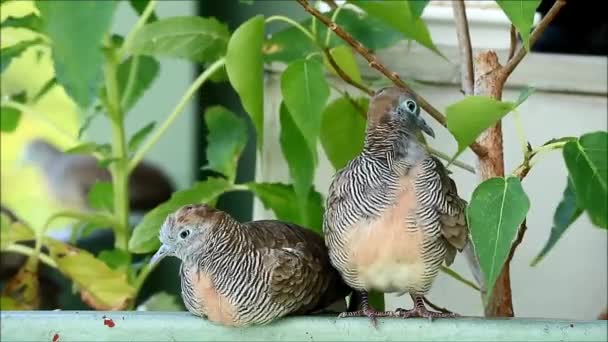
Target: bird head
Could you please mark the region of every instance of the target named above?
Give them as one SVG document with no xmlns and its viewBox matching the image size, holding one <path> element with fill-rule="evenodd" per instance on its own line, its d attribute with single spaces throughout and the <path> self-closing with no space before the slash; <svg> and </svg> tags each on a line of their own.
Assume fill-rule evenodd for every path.
<svg viewBox="0 0 608 342">
<path fill-rule="evenodd" d="M 173 213 L 168 215 L 160 229 L 159 238 L 161 242 L 161 246 L 150 260 L 150 264 L 153 265 L 157 263 L 166 256 L 175 256 L 182 260 L 190 255 L 194 255 L 202 249 L 211 239 L 213 229 L 221 223 L 225 216 L 223 212 L 205 204 L 193 204 L 184 206 Z"/>
<path fill-rule="evenodd" d="M 386 87 L 379 90 L 375 93 L 370 102 L 368 113 L 368 124 L 372 127 L 380 125 L 390 122 L 405 130 L 410 133 L 415 134 L 421 131 L 432 137 L 435 136 L 433 130 L 420 114 L 420 108 L 413 95 L 402 89 L 394 87 Z"/>
<path fill-rule="evenodd" d="M 23 149 L 19 162 L 21 166 L 32 163 L 41 166 L 47 165 L 51 161 L 59 154 L 61 154 L 61 151 L 47 141 L 43 139 L 35 139 L 28 142 Z"/>
</svg>

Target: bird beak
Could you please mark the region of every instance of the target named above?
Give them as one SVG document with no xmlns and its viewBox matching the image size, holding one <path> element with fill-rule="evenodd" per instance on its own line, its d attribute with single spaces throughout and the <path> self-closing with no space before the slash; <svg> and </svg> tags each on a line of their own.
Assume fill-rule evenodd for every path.
<svg viewBox="0 0 608 342">
<path fill-rule="evenodd" d="M 418 125 L 422 131 L 433 138 L 435 138 L 435 135 L 433 130 L 421 116 L 419 116 L 418 119 Z"/>
<path fill-rule="evenodd" d="M 152 266 L 156 265 L 159 262 L 166 256 L 170 254 L 171 254 L 171 248 L 164 244 L 162 244 L 155 254 L 152 257 L 149 262 L 149 265 Z"/>
</svg>

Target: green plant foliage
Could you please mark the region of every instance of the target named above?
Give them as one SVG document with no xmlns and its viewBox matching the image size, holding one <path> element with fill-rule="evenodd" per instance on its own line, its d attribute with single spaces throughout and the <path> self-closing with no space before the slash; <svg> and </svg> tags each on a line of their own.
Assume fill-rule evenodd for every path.
<svg viewBox="0 0 608 342">
<path fill-rule="evenodd" d="M 471 144 L 475 141 L 478 136 L 488 128 L 492 126 L 513 109 L 515 104 L 510 102 L 502 102 L 494 99 L 488 96 L 468 96 L 463 99 L 451 105 L 446 108 L 447 123 L 447 127 L 458 143 L 458 150 L 452 159 L 453 160 Z"/>
<path fill-rule="evenodd" d="M 306 140 L 296 125 L 291 116 L 284 103 L 281 103 L 280 110 L 280 120 L 281 130 L 279 138 L 282 152 L 284 157 L 287 162 L 292 182 L 297 196 L 301 203 L 305 203 L 308 198 L 309 191 L 312 186 L 313 182 L 316 165 L 315 159 L 306 145 Z"/>
<path fill-rule="evenodd" d="M 317 140 L 320 133 L 321 119 L 321 115 L 329 96 L 329 87 L 324 72 L 322 64 L 315 60 L 309 59 L 307 60 L 298 60 L 291 63 L 283 73 L 281 77 L 281 89 L 284 102 L 296 125 L 305 138 L 311 153 L 316 158 L 316 152 Z"/>
<path fill-rule="evenodd" d="M 57 79 L 54 77 L 45 82 L 45 84 L 35 93 L 36 94 L 32 97 L 31 102 L 35 103 L 39 101 L 42 98 L 52 89 L 57 85 Z"/>
<path fill-rule="evenodd" d="M 273 211 L 277 219 L 297 224 L 309 228 L 322 235 L 322 217 L 324 212 L 321 194 L 315 191 L 310 191 L 308 200 L 303 210 L 301 209 L 293 186 L 279 183 L 250 183 L 246 186 L 260 199 L 264 207 Z"/>
<path fill-rule="evenodd" d="M 84 108 L 88 107 L 96 96 L 100 84 L 103 59 L 103 53 L 101 48 L 104 35 L 109 29 L 117 2 L 111 1 L 88 2 L 58 1 L 35 1 L 43 21 L 43 30 L 52 42 L 52 50 L 55 72 L 58 81 L 65 89 L 67 94 L 79 105 Z"/>
<path fill-rule="evenodd" d="M 425 8 L 428 4 L 430 0 L 410 0 L 408 1 L 412 15 L 415 19 L 420 18 Z"/>
<path fill-rule="evenodd" d="M 97 258 L 105 263 L 109 267 L 114 270 L 119 269 L 124 269 L 129 266 L 130 260 L 130 255 L 127 251 L 120 249 L 113 249 L 109 250 L 103 250 L 98 254 Z"/>
<path fill-rule="evenodd" d="M 413 13 L 409 1 L 382 1 L 348 0 L 352 3 L 363 9 L 370 15 L 382 20 L 388 25 L 402 33 L 406 38 L 414 40 L 423 46 L 440 55 L 442 55 L 432 41 L 428 28 L 422 19 L 415 17 L 415 15 L 420 9 L 419 5 L 415 7 L 416 13 Z"/>
<path fill-rule="evenodd" d="M 35 232 L 29 227 L 19 222 L 11 222 L 9 218 L 5 215 L 3 213 L 0 217 L 1 221 L 0 228 L 0 245 L 2 250 L 6 249 L 9 246 L 17 242 L 31 240 L 35 238 Z"/>
<path fill-rule="evenodd" d="M 210 178 L 205 181 L 195 183 L 190 189 L 175 192 L 169 200 L 147 213 L 139 224 L 135 228 L 129 242 L 129 252 L 141 254 L 151 252 L 159 248 L 160 244 L 158 237 L 158 233 L 162 224 L 165 220 L 167 215 L 175 211 L 184 205 L 198 203 L 205 203 L 213 205 L 215 201 L 221 194 L 230 189 L 230 183 L 223 179 L 219 178 Z"/>
<path fill-rule="evenodd" d="M 142 304 L 142 307 L 147 311 L 162 311 L 166 312 L 183 311 L 184 309 L 183 305 L 181 305 L 181 298 L 174 295 L 171 295 L 165 292 L 160 292 L 153 295 Z"/>
<path fill-rule="evenodd" d="M 321 143 L 327 156 L 333 167 L 337 170 L 343 168 L 352 159 L 362 151 L 364 141 L 366 124 L 365 117 L 369 101 L 369 98 L 361 98 L 353 99 L 342 97 L 330 103 L 325 109 L 322 115 L 321 131 L 320 136 Z"/>
<path fill-rule="evenodd" d="M 173 17 L 156 21 L 145 25 L 136 34 L 131 44 L 127 48 L 131 53 L 160 57 L 168 57 L 186 59 L 197 62 L 208 62 L 216 60 L 225 54 L 228 41 L 230 34 L 226 25 L 221 23 L 216 18 L 206 18 L 190 16 L 183 17 Z"/>
<path fill-rule="evenodd" d="M 158 61 L 151 57 L 147 56 L 139 56 L 137 57 L 130 57 L 125 61 L 119 65 L 117 73 L 118 90 L 120 94 L 122 94 L 121 102 L 123 109 L 125 112 L 132 108 L 139 99 L 152 84 L 158 75 L 160 65 Z M 133 71 L 135 73 L 132 85 L 129 92 L 127 93 L 129 77 Z M 138 58 L 138 61 L 134 63 L 134 58 Z M 134 64 L 136 65 L 136 69 L 132 70 Z"/>
<path fill-rule="evenodd" d="M 150 0 L 129 0 L 131 7 L 135 10 L 137 14 L 141 16 L 143 13 Z M 158 20 L 157 14 L 153 12 L 149 17 L 147 20 L 147 24 Z"/>
<path fill-rule="evenodd" d="M 91 208 L 99 210 L 104 210 L 110 212 L 112 211 L 114 205 L 113 200 L 113 190 L 111 182 L 96 182 L 89 191 L 87 195 L 88 203 Z"/>
<path fill-rule="evenodd" d="M 39 16 L 33 13 L 20 17 L 9 16 L 0 24 L 0 28 L 20 28 L 27 29 L 34 32 L 40 32 L 42 29 L 42 22 Z"/>
<path fill-rule="evenodd" d="M 13 132 L 17 127 L 19 123 L 22 113 L 18 109 L 11 107 L 6 106 L 2 106 L 0 109 L 0 132 Z"/>
<path fill-rule="evenodd" d="M 334 60 L 341 70 L 353 80 L 359 83 L 363 82 L 362 81 L 360 71 L 355 58 L 351 49 L 345 45 L 340 45 L 330 49 L 330 54 Z M 326 57 L 324 61 L 327 68 L 329 70 L 338 76 L 337 72 L 330 63 Z"/>
<path fill-rule="evenodd" d="M 537 265 L 557 243 L 561 237 L 574 221 L 582 214 L 583 210 L 577 206 L 576 200 L 576 196 L 574 192 L 574 187 L 571 180 L 568 179 L 566 188 L 564 191 L 563 197 L 556 209 L 553 220 L 553 225 L 550 232 L 549 238 L 540 252 L 535 258 L 532 263 L 532 266 Z"/>
<path fill-rule="evenodd" d="M 235 31 L 229 41 L 226 56 L 226 69 L 230 82 L 239 95 L 244 108 L 250 116 L 256 131 L 258 151 L 262 151 L 264 130 L 264 96 L 262 48 L 265 24 L 263 16 L 255 16 L 244 23 Z M 247 63 L 243 63 L 246 59 Z"/>
<path fill-rule="evenodd" d="M 469 205 L 467 209 L 467 215 L 471 234 L 475 249 L 480 261 L 480 265 L 485 277 L 485 283 L 487 288 L 486 299 L 490 297 L 494 285 L 503 267 L 519 228 L 528 213 L 530 202 L 517 177 L 510 177 L 506 178 L 491 178 L 478 185 L 474 191 Z"/>
<path fill-rule="evenodd" d="M 18 57 L 22 54 L 29 48 L 36 45 L 38 45 L 43 42 L 39 37 L 34 39 L 22 41 L 10 46 L 0 49 L 0 72 L 4 72 L 5 69 L 9 66 L 13 59 Z"/>
<path fill-rule="evenodd" d="M 221 106 L 214 106 L 207 109 L 204 115 L 205 122 L 208 130 L 206 155 L 208 163 L 204 168 L 216 171 L 226 176 L 230 183 L 234 182 L 236 175 L 238 160 L 247 143 L 247 127 L 245 122 L 235 114 Z"/>
<path fill-rule="evenodd" d="M 575 141 L 571 141 L 566 144 L 563 149 L 563 155 L 575 190 L 577 201 L 577 205 L 585 210 L 588 214 L 593 224 L 602 228 L 608 228 L 608 132 L 603 131 L 585 134 Z"/>
<path fill-rule="evenodd" d="M 542 0 L 496 0 L 496 2 L 507 16 L 520 34 L 526 49 L 530 49 L 529 40 L 535 13 L 541 1 Z"/>
<path fill-rule="evenodd" d="M 153 130 L 156 125 L 156 122 L 151 122 L 143 127 L 139 130 L 130 138 L 127 146 L 128 146 L 128 151 L 133 152 L 137 150 L 139 146 L 145 139 Z"/>
</svg>

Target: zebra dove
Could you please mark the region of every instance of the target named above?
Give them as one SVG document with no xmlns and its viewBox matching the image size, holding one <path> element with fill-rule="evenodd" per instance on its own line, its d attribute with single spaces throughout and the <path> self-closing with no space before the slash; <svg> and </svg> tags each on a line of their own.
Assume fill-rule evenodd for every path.
<svg viewBox="0 0 608 342">
<path fill-rule="evenodd" d="M 224 212 L 204 204 L 185 206 L 168 216 L 160 230 L 160 239 L 162 245 L 150 261 L 151 266 L 165 256 L 172 255 L 182 260 L 181 273 L 182 298 L 188 310 L 195 315 L 207 318 L 214 323 L 227 326 L 243 326 L 257 324 L 266 324 L 289 314 L 304 314 L 322 310 L 332 304 L 344 299 L 351 291 L 343 282 L 338 272 L 331 266 L 323 240 L 318 234 L 296 225 L 274 220 L 264 220 L 241 223 Z"/>
<path fill-rule="evenodd" d="M 26 145 L 23 156 L 23 162 L 31 162 L 40 169 L 51 193 L 56 199 L 64 204 L 82 209 L 88 208 L 87 195 L 93 185 L 99 181 L 111 181 L 111 176 L 109 170 L 98 166 L 97 161 L 94 157 L 78 154 L 65 153 L 45 140 L 35 139 Z M 147 211 L 168 200 L 174 190 L 173 184 L 162 171 L 149 163 L 143 162 L 138 165 L 129 176 L 129 184 L 130 206 L 133 211 Z"/>
<path fill-rule="evenodd" d="M 415 136 L 421 131 L 434 138 L 434 132 L 420 115 L 420 108 L 411 95 L 395 87 L 388 87 L 377 91 L 370 102 L 364 147 L 361 153 L 335 174 L 329 189 L 323 226 L 327 246 L 332 264 L 340 272 L 346 283 L 361 295 L 362 310 L 341 313 L 341 317 L 366 316 L 375 321 L 375 317 L 421 317 L 432 318 L 457 316 L 449 312 L 435 312 L 426 309 L 424 296 L 429 290 L 443 262 L 449 265 L 453 262 L 457 250 L 461 251 L 469 244 L 468 229 L 465 217 L 466 202 L 458 196 L 456 187 L 447 170 L 439 160 L 429 154 Z M 387 293 L 410 294 L 414 303 L 414 309 L 379 312 L 369 305 L 368 294 L 372 290 Z"/>
</svg>

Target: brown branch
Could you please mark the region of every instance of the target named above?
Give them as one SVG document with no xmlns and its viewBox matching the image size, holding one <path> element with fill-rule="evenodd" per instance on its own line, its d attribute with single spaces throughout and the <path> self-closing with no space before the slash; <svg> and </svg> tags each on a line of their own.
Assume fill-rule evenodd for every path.
<svg viewBox="0 0 608 342">
<path fill-rule="evenodd" d="M 452 5 L 456 27 L 456 31 L 460 49 L 461 79 L 462 89 L 465 95 L 473 95 L 474 79 L 472 56 L 472 49 L 464 0 L 453 0 Z"/>
<path fill-rule="evenodd" d="M 366 59 L 370 67 L 377 70 L 393 82 L 397 86 L 410 93 L 415 100 L 422 108 L 438 122 L 445 127 L 446 123 L 445 116 L 434 107 L 427 101 L 402 81 L 397 73 L 390 70 L 378 61 L 377 57 L 373 54 L 362 44 L 330 19 L 325 16 L 309 4 L 307 0 L 297 0 L 298 3 L 308 12 L 315 17 L 330 29 L 343 40 L 353 47 L 362 57 Z M 470 147 L 478 156 L 483 156 L 487 154 L 484 148 L 477 143 L 473 143 Z"/>
<path fill-rule="evenodd" d="M 516 30 L 514 25 L 511 25 L 510 32 L 510 45 L 508 57 L 507 61 L 513 60 L 512 59 L 515 54 L 515 53 L 517 46 L 517 35 Z"/>
<path fill-rule="evenodd" d="M 542 34 L 551 22 L 557 15 L 561 9 L 566 3 L 566 0 L 556 0 L 546 15 L 545 15 L 531 34 L 529 40 L 529 44 L 530 48 Z M 509 60 L 502 70 L 503 77 L 506 78 L 510 75 L 525 56 L 527 52 L 526 48 L 523 43 L 513 58 Z"/>
<path fill-rule="evenodd" d="M 330 64 L 339 76 L 347 83 L 366 93 L 370 96 L 374 95 L 374 91 L 362 84 L 352 79 L 337 63 L 331 54 L 328 48 L 324 48 L 324 53 Z"/>
</svg>

